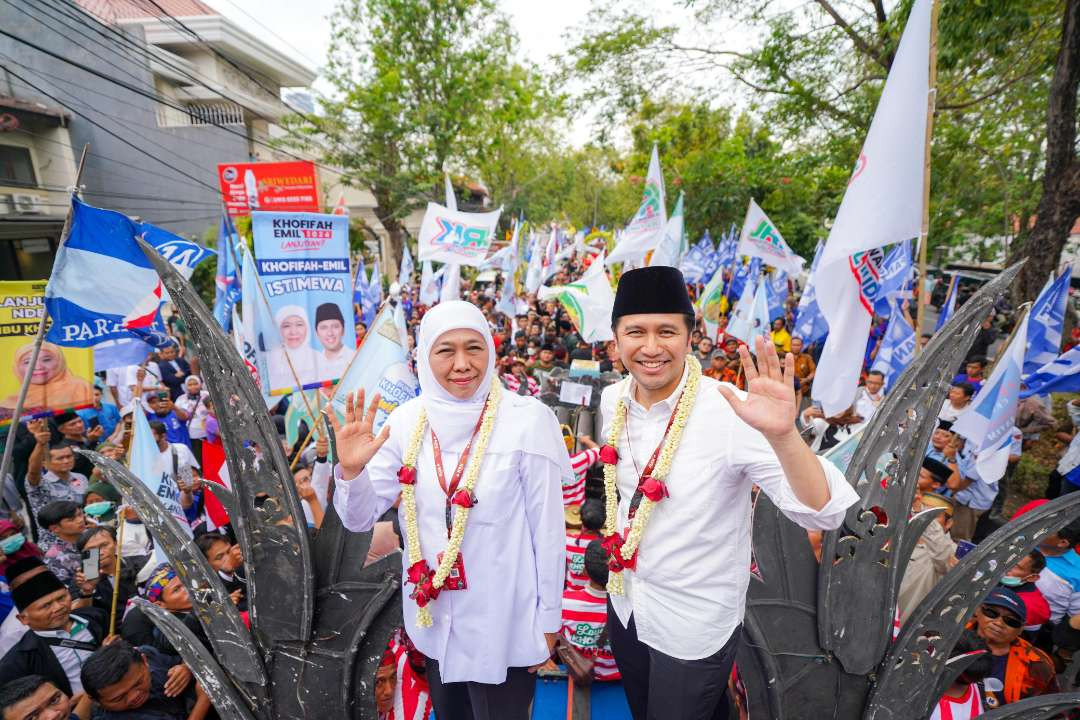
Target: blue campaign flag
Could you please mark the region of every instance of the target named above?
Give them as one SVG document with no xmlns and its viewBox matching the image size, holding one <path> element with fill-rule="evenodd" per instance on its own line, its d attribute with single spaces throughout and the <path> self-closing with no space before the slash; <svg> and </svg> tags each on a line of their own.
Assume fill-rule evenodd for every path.
<svg viewBox="0 0 1080 720">
<path fill-rule="evenodd" d="M 706 234 L 698 243 L 690 247 L 681 260 L 680 269 L 687 283 L 703 283 L 711 265 L 713 252 L 711 241 Z"/>
<path fill-rule="evenodd" d="M 1034 395 L 1046 395 L 1053 392 L 1080 392 L 1080 346 L 1079 344 L 1027 376 L 1024 381 L 1026 387 L 1021 392 L 1020 397 L 1024 398 Z"/>
<path fill-rule="evenodd" d="M 890 314 L 890 319 L 872 368 L 884 373 L 886 390 L 898 378 L 914 357 L 916 342 L 915 331 L 904 312 L 900 309 L 899 304 L 894 301 Z"/>
<path fill-rule="evenodd" d="M 121 213 L 92 207 L 73 197 L 70 233 L 64 245 L 58 250 L 45 295 L 45 304 L 52 321 L 47 337 L 49 341 L 62 346 L 90 347 L 104 341 L 136 337 L 156 342 L 165 331 L 159 313 L 164 291 L 157 273 L 136 242 L 136 238 L 142 238 L 154 247 L 186 276 L 213 251 L 149 224 L 136 222 Z"/>
<path fill-rule="evenodd" d="M 376 313 L 382 300 L 382 281 L 378 262 L 377 258 L 372 269 L 370 280 L 366 283 L 361 303 L 362 321 L 366 327 L 370 327 L 376 316 Z"/>
<path fill-rule="evenodd" d="M 955 310 L 956 298 L 956 293 L 958 282 L 958 277 L 955 273 L 951 278 L 948 293 L 946 299 L 940 312 L 935 327 L 935 333 L 941 329 Z"/>
<path fill-rule="evenodd" d="M 358 259 L 358 266 L 355 272 L 354 286 L 353 291 L 353 303 L 363 308 L 363 300 L 367 285 L 367 275 L 364 261 L 362 255 Z"/>
<path fill-rule="evenodd" d="M 1067 265 L 1062 273 L 1053 282 L 1048 282 L 1034 302 L 1030 310 L 1027 339 L 1028 345 L 1023 365 L 1023 371 L 1025 375 L 1036 372 L 1045 365 L 1054 361 L 1060 350 L 1065 313 L 1071 278 L 1071 265 Z"/>
<path fill-rule="evenodd" d="M 880 278 L 878 286 L 878 291 L 874 298 L 874 312 L 881 317 L 888 317 L 894 305 L 893 299 L 904 294 L 913 271 L 912 257 L 910 240 L 905 240 L 895 246 L 886 257 L 880 268 Z"/>
<path fill-rule="evenodd" d="M 753 257 L 748 264 L 742 265 L 736 269 L 729 290 L 729 297 L 741 297 L 745 287 L 748 283 L 752 287 L 756 287 L 757 281 L 760 275 L 762 264 L 760 258 Z"/>
<path fill-rule="evenodd" d="M 785 313 L 784 305 L 787 295 L 787 274 L 781 271 L 777 271 L 772 275 L 764 280 L 769 317 L 770 323 L 779 317 L 784 317 Z"/>
<path fill-rule="evenodd" d="M 807 282 L 800 298 L 792 335 L 801 337 L 806 348 L 824 339 L 828 333 L 828 325 L 817 303 L 813 280 L 814 273 L 823 251 L 824 243 L 819 242 L 815 254 Z"/>
<path fill-rule="evenodd" d="M 237 249 L 240 239 L 227 213 L 223 213 L 219 229 L 217 248 L 217 266 L 215 274 L 215 296 L 213 312 L 216 321 L 227 333 L 230 329 L 232 310 L 236 303 L 240 300 L 241 290 L 237 264 Z"/>
</svg>

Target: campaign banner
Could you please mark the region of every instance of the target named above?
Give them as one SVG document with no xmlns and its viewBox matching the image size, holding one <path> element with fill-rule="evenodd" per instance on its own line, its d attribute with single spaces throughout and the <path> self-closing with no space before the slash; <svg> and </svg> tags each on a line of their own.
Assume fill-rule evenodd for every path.
<svg viewBox="0 0 1080 720">
<path fill-rule="evenodd" d="M 45 280 L 0 282 L 0 426 L 10 424 L 22 384 L 28 373 L 31 377 L 23 411 L 23 418 L 40 417 L 68 409 L 84 408 L 93 405 L 93 350 L 86 348 L 61 347 L 49 342 L 43 342 L 34 368 L 30 367 L 35 338 L 44 309 Z"/>
<path fill-rule="evenodd" d="M 218 178 L 227 213 L 231 217 L 247 216 L 254 211 L 317 212 L 322 209 L 319 198 L 319 187 L 315 164 L 309 161 L 285 162 L 223 163 L 218 165 Z"/>
<path fill-rule="evenodd" d="M 464 265 L 481 266 L 484 261 L 497 234 L 496 229 L 501 210 L 485 213 L 469 213 L 453 210 L 433 202 L 429 202 L 419 233 L 419 261 L 432 261 Z"/>
<path fill-rule="evenodd" d="M 277 333 L 264 333 L 269 395 L 278 395 L 331 383 L 344 373 L 356 344 L 348 243 L 348 219 L 337 215 L 306 213 L 274 213 L 257 211 L 252 213 L 252 228 L 257 270 Z"/>
</svg>

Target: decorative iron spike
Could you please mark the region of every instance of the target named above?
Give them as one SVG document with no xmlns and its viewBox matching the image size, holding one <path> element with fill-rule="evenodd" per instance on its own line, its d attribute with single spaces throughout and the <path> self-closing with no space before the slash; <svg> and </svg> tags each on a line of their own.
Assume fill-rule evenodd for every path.
<svg viewBox="0 0 1080 720">
<path fill-rule="evenodd" d="M 1043 538 L 1080 516 L 1080 492 L 1058 498 L 1006 524 L 980 543 L 943 577 L 911 615 L 881 663 L 877 683 L 874 687 L 864 716 L 865 720 L 920 720 L 928 715 L 945 690 L 943 669 L 968 619 L 1005 573 L 1038 545 Z"/>
<path fill-rule="evenodd" d="M 1062 711 L 1073 710 L 1080 706 L 1080 692 L 1071 692 L 1038 696 L 1014 702 L 986 712 L 979 716 L 980 720 L 1049 720 L 1062 717 Z"/>
<path fill-rule="evenodd" d="M 306 642 L 311 636 L 314 599 L 313 568 L 305 517 L 280 442 L 266 412 L 264 401 L 243 361 L 190 284 L 154 248 L 140 240 L 140 246 L 157 271 L 183 319 L 198 350 L 204 380 L 214 400 L 238 512 L 230 517 L 244 554 L 252 632 L 265 658 L 279 642 Z"/>
<path fill-rule="evenodd" d="M 222 717 L 234 720 L 257 720 L 222 669 L 194 634 L 173 614 L 141 598 L 137 598 L 132 602 L 150 618 L 170 643 L 179 653 L 184 662 L 194 675 Z M 266 710 L 266 705 L 256 705 L 256 710 Z M 268 717 L 260 712 L 259 718 Z"/>
<path fill-rule="evenodd" d="M 264 699 L 267 680 L 261 658 L 254 645 L 220 578 L 191 539 L 189 534 L 172 515 L 165 510 L 156 496 L 122 464 L 91 451 L 78 448 L 77 452 L 93 461 L 102 471 L 107 481 L 121 492 L 127 502 L 134 508 L 154 539 L 169 559 L 192 599 L 193 608 L 215 652 L 252 707 Z"/>
<path fill-rule="evenodd" d="M 918 537 L 906 522 L 916 488 L 919 468 L 947 391 L 949 376 L 971 345 L 983 319 L 1020 270 L 1019 263 L 1002 272 L 970 298 L 902 374 L 866 428 L 846 473 L 860 495 L 860 501 L 848 511 L 845 527 L 825 535 L 821 557 L 834 559 L 821 564 L 818 601 L 820 645 L 835 654 L 848 673 L 865 674 L 872 672 L 888 646 L 899 587 L 910 557 L 896 550 L 913 546 Z M 874 507 L 883 509 L 889 521 L 882 526 L 865 515 Z M 879 592 L 852 592 L 853 587 L 878 588 Z M 885 470 L 878 470 L 883 459 L 887 459 Z M 864 632 L 852 632 L 855 627 L 866 628 Z"/>
</svg>

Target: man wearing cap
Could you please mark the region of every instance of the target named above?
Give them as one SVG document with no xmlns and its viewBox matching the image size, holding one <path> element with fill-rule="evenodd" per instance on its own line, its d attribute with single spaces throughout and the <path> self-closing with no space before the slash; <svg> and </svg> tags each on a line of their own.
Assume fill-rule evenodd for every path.
<svg viewBox="0 0 1080 720">
<path fill-rule="evenodd" d="M 955 463 L 955 450 L 950 450 L 949 445 L 953 436 L 951 430 L 952 422 L 945 420 L 939 418 L 937 426 L 932 434 L 930 444 L 926 454 L 927 458 L 933 459 L 943 463 Z"/>
<path fill-rule="evenodd" d="M 945 463 L 927 456 L 923 459 L 918 478 L 918 489 L 923 492 L 935 492 L 944 489 L 950 477 L 954 474 L 954 470 Z"/>
<path fill-rule="evenodd" d="M 35 445 L 29 457 L 26 478 L 26 488 L 31 514 L 36 515 L 38 511 L 48 503 L 59 500 L 69 500 L 81 503 L 89 483 L 86 476 L 73 470 L 76 460 L 72 446 L 63 440 L 54 442 L 44 420 L 34 420 L 27 423 L 27 427 L 35 438 Z"/>
<path fill-rule="evenodd" d="M 702 376 L 699 361 L 689 353 L 694 311 L 681 273 L 672 267 L 652 266 L 623 273 L 614 301 L 612 319 L 619 356 L 632 376 L 605 389 L 601 401 L 607 514 L 603 543 L 609 557 L 609 633 L 634 720 L 710 718 L 722 704 L 740 634 L 751 560 L 751 488 L 757 484 L 787 517 L 809 530 L 836 529 L 857 496 L 836 466 L 812 453 L 797 432 L 793 361 L 790 354 L 781 362 L 772 343 L 756 338 L 757 363 L 745 347 L 739 351 L 748 393 Z"/>
<path fill-rule="evenodd" d="M 957 545 L 948 534 L 952 521 L 954 509 L 952 499 L 934 493 L 920 490 L 913 504 L 912 511 L 917 512 L 940 508 L 945 509 L 926 528 L 913 550 L 898 593 L 898 609 L 901 622 L 905 622 L 913 611 L 951 567 L 957 563 L 956 553 Z M 924 476 L 920 473 L 920 485 Z M 923 473 L 926 466 L 924 461 Z"/>
<path fill-rule="evenodd" d="M 106 617 L 102 611 L 92 608 L 81 608 L 76 615 L 71 613 L 71 597 L 66 587 L 51 572 L 45 571 L 33 575 L 12 590 L 12 598 L 18 611 L 18 618 L 27 628 L 19 642 L 0 659 L 0 685 L 28 675 L 41 675 L 67 694 L 74 695 L 83 691 L 79 673 L 83 663 L 106 637 Z"/>
<path fill-rule="evenodd" d="M 344 374 L 353 353 L 345 351 L 343 341 L 345 324 L 341 309 L 336 303 L 322 303 L 316 308 L 315 323 L 315 333 L 323 349 L 315 355 L 319 377 L 327 379 L 340 379 Z"/>
<path fill-rule="evenodd" d="M 997 686 L 1003 689 L 986 692 L 987 707 L 992 708 L 1031 697 L 1058 691 L 1054 665 L 1050 657 L 1021 637 L 1026 620 L 1026 607 L 1022 599 L 1012 590 L 999 586 L 993 589 L 977 610 L 974 618 L 969 624 L 986 643 L 994 659 L 992 676 L 998 680 Z"/>
</svg>

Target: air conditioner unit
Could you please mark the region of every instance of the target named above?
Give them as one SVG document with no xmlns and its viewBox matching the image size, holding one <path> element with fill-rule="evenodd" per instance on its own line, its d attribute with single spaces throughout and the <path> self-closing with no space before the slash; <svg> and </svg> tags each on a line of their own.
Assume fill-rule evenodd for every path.
<svg viewBox="0 0 1080 720">
<path fill-rule="evenodd" d="M 29 194 L 13 194 L 13 204 L 16 213 L 27 214 L 38 214 L 42 212 L 42 201 L 40 196 Z"/>
<path fill-rule="evenodd" d="M 0 216 L 11 215 L 14 211 L 13 200 L 11 194 L 0 194 Z"/>
</svg>

